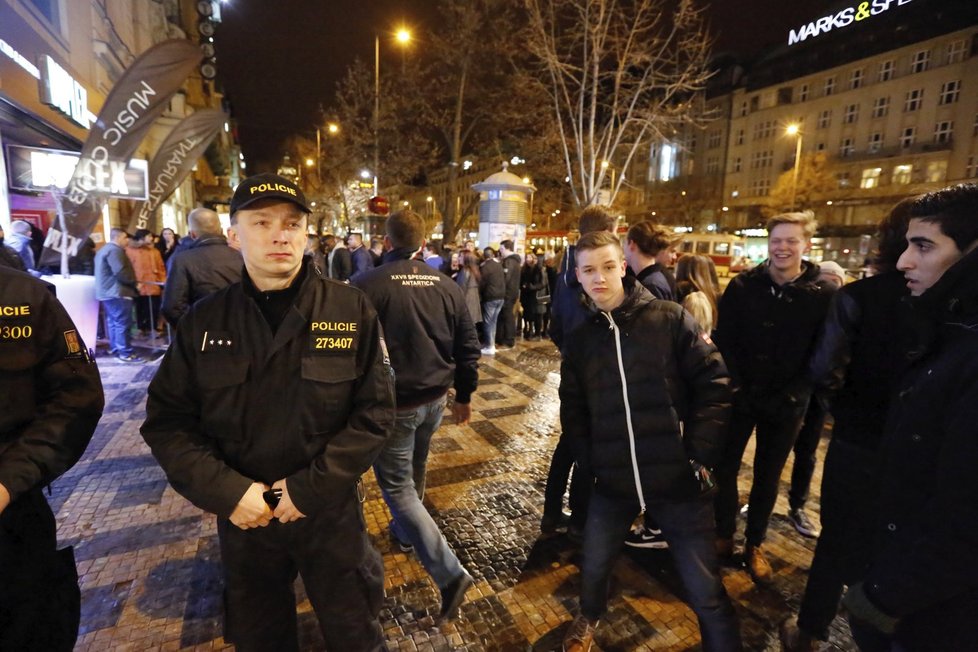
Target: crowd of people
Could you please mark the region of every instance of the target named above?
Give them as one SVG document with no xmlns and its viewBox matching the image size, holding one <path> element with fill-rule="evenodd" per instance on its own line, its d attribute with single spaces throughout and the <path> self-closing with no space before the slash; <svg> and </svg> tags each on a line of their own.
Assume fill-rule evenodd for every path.
<svg viewBox="0 0 978 652">
<path fill-rule="evenodd" d="M 564 651 L 587 652 L 608 606 L 611 569 L 623 545 L 668 549 L 698 622 L 704 650 L 742 650 L 738 619 L 720 577 L 722 564 L 742 568 L 759 587 L 777 581 L 764 546 L 787 460 L 793 455 L 787 518 L 801 536 L 819 538 L 799 612 L 779 626 L 784 651 L 815 651 L 843 605 L 854 640 L 863 651 L 978 650 L 978 579 L 971 556 L 978 549 L 975 421 L 978 389 L 978 185 L 962 185 L 902 201 L 881 221 L 871 277 L 849 283 L 839 264 L 804 258 L 817 225 L 811 212 L 786 212 L 769 218 L 767 261 L 733 278 L 722 292 L 712 260 L 696 254 L 675 259 L 676 235 L 645 220 L 618 238 L 615 218 L 598 206 L 579 213 L 579 238 L 558 256 L 539 249 L 521 255 L 512 239 L 478 251 L 472 241 L 448 248 L 426 241 L 424 219 L 407 209 L 389 216 L 383 237 L 308 235 L 309 207 L 299 187 L 277 175 L 256 175 L 239 184 L 231 201 L 231 226 L 226 237 L 216 213 L 200 208 L 190 213 L 188 237 L 115 229 L 93 258 L 96 291 L 105 311 L 110 355 L 135 363 L 131 331 L 150 333 L 167 323 L 175 333 L 148 391 L 142 434 L 175 490 L 217 520 L 225 583 L 226 639 L 242 650 L 298 649 L 294 579 L 300 574 L 329 650 L 383 650 L 378 617 L 383 597 L 383 565 L 364 528 L 361 476 L 372 468 L 391 516 L 388 532 L 392 545 L 416 556 L 440 592 L 439 622 L 454 618 L 474 582 L 423 504 L 428 448 L 447 411 L 459 425 L 470 421 L 480 359 L 525 340 L 551 338 L 560 353 L 560 434 L 548 471 L 540 527 L 543 536 L 562 531 L 581 548 L 580 605 L 562 640 Z M 13 224 L 14 238 L 0 245 L 0 603 L 0 649 L 61 649 L 78 628 L 74 562 L 56 549 L 54 519 L 40 490 L 78 460 L 98 423 L 104 401 L 95 361 L 52 293 L 30 274 L 29 227 Z M 834 421 L 820 491 L 820 527 L 807 503 L 827 416 Z M 741 465 L 751 437 L 755 443 L 748 497 L 738 495 Z M 735 546 L 741 514 L 743 549 Z"/>
</svg>

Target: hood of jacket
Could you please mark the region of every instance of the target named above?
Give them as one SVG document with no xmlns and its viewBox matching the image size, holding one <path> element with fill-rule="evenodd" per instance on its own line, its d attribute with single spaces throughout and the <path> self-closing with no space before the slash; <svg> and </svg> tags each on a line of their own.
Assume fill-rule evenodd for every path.
<svg viewBox="0 0 978 652">
<path fill-rule="evenodd" d="M 656 299 L 644 286 L 633 277 L 624 277 L 623 282 L 625 298 L 619 306 L 611 311 L 612 316 L 619 324 L 629 322 L 637 312 Z M 589 318 L 593 320 L 598 319 L 603 319 L 602 315 L 605 311 L 601 310 L 584 292 L 585 304 L 589 313 Z"/>
<path fill-rule="evenodd" d="M 802 272 L 800 276 L 793 280 L 779 286 L 774 280 L 770 273 L 770 258 L 762 263 L 747 271 L 740 274 L 748 281 L 759 282 L 764 282 L 776 289 L 784 289 L 792 286 L 797 287 L 817 285 L 819 273 L 819 266 L 807 260 L 802 260 Z"/>
</svg>

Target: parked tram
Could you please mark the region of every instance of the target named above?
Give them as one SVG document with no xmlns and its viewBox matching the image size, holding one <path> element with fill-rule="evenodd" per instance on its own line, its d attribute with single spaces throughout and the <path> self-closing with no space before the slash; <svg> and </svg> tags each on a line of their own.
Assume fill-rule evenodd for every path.
<svg viewBox="0 0 978 652">
<path fill-rule="evenodd" d="M 731 234 L 701 233 L 686 233 L 681 235 L 682 241 L 677 247 L 677 251 L 681 254 L 697 254 L 709 256 L 713 261 L 718 275 L 722 277 L 736 274 L 750 267 L 750 263 L 747 253 L 747 242 L 745 238 Z"/>
</svg>

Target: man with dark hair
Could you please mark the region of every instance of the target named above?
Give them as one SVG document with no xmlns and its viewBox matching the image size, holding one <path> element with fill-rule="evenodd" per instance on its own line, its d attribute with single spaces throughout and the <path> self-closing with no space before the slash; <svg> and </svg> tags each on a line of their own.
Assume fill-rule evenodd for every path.
<svg viewBox="0 0 978 652">
<path fill-rule="evenodd" d="M 563 649 L 568 652 L 587 652 L 607 603 L 608 583 L 614 561 L 637 513 L 649 513 L 660 523 L 692 610 L 697 614 L 704 650 L 739 650 L 741 645 L 736 616 L 721 581 L 713 536 L 712 478 L 709 469 L 720 461 L 730 407 L 729 379 L 721 356 L 690 315 L 677 304 L 658 300 L 632 278 L 625 279 L 625 260 L 617 236 L 601 231 L 583 235 L 576 245 L 577 277 L 588 298 L 589 319 L 570 334 L 561 364 L 560 401 L 561 425 L 580 467 L 590 471 L 595 479 L 585 528 L 581 569 L 581 610 L 565 636 Z"/>
<path fill-rule="evenodd" d="M 348 281 L 353 272 L 353 266 L 350 253 L 341 239 L 332 234 L 328 234 L 323 237 L 324 245 L 327 253 L 326 262 L 327 274 L 329 278 L 344 282 Z"/>
<path fill-rule="evenodd" d="M 566 438 L 562 434 L 553 452 L 546 484 L 543 515 L 541 521 L 541 531 L 545 534 L 551 534 L 566 525 L 569 538 L 579 542 L 582 536 L 587 514 L 590 480 L 579 467 L 574 470 L 569 496 L 570 518 L 565 516 L 563 510 L 563 499 L 574 462 L 572 452 Z M 551 291 L 551 316 L 549 335 L 560 351 L 565 352 L 565 336 L 586 320 L 587 312 L 583 303 L 583 290 L 576 277 L 575 244 L 570 244 L 565 251 Z M 579 217 L 579 231 L 581 236 L 600 231 L 614 233 L 617 221 L 603 207 L 591 206 L 582 211 Z"/>
<path fill-rule="evenodd" d="M 196 303 L 179 323 L 174 341 L 149 387 L 146 420 L 140 430 L 175 490 L 203 510 L 216 514 L 225 581 L 226 637 L 239 651 L 299 650 L 294 582 L 300 573 L 328 650 L 379 650 L 385 647 L 377 617 L 383 601 L 382 561 L 366 534 L 361 505 L 361 478 L 385 444 L 394 423 L 394 382 L 376 314 L 361 290 L 329 280 L 303 254 L 309 209 L 302 191 L 285 177 L 262 173 L 240 182 L 230 201 L 232 237 L 240 244 L 245 269 L 241 280 Z"/>
<path fill-rule="evenodd" d="M 871 522 L 873 553 L 863 580 L 852 585 L 843 600 L 855 640 L 863 650 L 978 650 L 978 629 L 974 621 L 978 608 L 978 577 L 973 554 L 978 548 L 978 475 L 978 438 L 974 432 L 978 417 L 978 184 L 964 184 L 922 196 L 913 204 L 906 236 L 908 247 L 896 263 L 909 287 L 914 339 L 907 367 L 899 379 L 884 431 Z"/>
<path fill-rule="evenodd" d="M 351 256 L 352 266 L 351 281 L 358 275 L 363 273 L 374 267 L 373 257 L 370 251 L 363 243 L 363 237 L 361 233 L 354 232 L 349 234 L 347 238 L 347 246 Z"/>
<path fill-rule="evenodd" d="M 243 264 L 241 254 L 233 248 L 229 247 L 218 214 L 212 210 L 204 208 L 196 208 L 189 213 L 188 220 L 193 246 L 174 253 L 168 262 L 166 284 L 164 288 L 161 308 L 164 316 L 173 327 L 196 301 L 240 280 Z"/>
<path fill-rule="evenodd" d="M 510 348 L 515 346 L 516 329 L 516 304 L 520 296 L 520 280 L 522 265 L 521 256 L 515 252 L 514 242 L 509 239 L 501 240 L 499 253 L 505 281 L 505 294 L 498 322 L 496 337 L 497 346 L 504 348 Z"/>
<path fill-rule="evenodd" d="M 756 425 L 756 444 L 746 529 L 745 560 L 749 574 L 757 584 L 773 582 L 773 572 L 762 549 L 778 492 L 780 475 L 800 429 L 812 389 L 807 367 L 827 310 L 830 293 L 817 284 L 818 266 L 802 259 L 817 226 L 811 212 L 779 214 L 769 220 L 768 261 L 732 279 L 720 301 L 716 339 L 732 377 L 735 390 L 733 414 L 729 425 L 730 435 L 717 473 L 718 493 L 716 498 L 717 546 L 722 557 L 732 558 L 738 511 L 738 477 L 744 452 Z"/>
<path fill-rule="evenodd" d="M 441 592 L 440 620 L 453 618 L 473 581 L 460 563 L 423 504 L 427 458 L 431 440 L 440 425 L 446 406 L 448 391 L 453 386 L 456 394 L 452 409 L 457 424 L 469 422 L 471 396 L 477 386 L 480 346 L 461 289 L 453 280 L 417 258 L 424 245 L 424 220 L 411 210 L 404 210 L 387 217 L 386 253 L 380 266 L 362 275 L 354 283 L 366 293 L 378 313 L 386 335 L 396 380 L 397 414 L 393 433 L 373 466 L 377 480 L 392 515 L 390 534 L 392 542 L 403 551 L 414 550 Z"/>
<path fill-rule="evenodd" d="M 434 269 L 442 270 L 444 262 L 444 258 L 439 254 L 437 242 L 426 242 L 424 248 L 424 262 Z"/>
<path fill-rule="evenodd" d="M 40 274 L 37 269 L 35 256 L 32 247 L 32 231 L 31 224 L 22 220 L 13 220 L 10 225 L 10 234 L 6 242 L 11 248 L 15 250 L 22 260 L 26 271 L 35 276 L 39 276 Z"/>
<path fill-rule="evenodd" d="M 80 597 L 72 549 L 57 551 L 55 519 L 42 491 L 78 461 L 92 437 L 105 404 L 98 369 L 67 313 L 55 297 L 51 286 L 26 274 L 0 265 L 0 389 L 0 650 L 71 650 L 77 638 L 80 613 Z"/>
<path fill-rule="evenodd" d="M 872 263 L 874 275 L 842 287 L 833 297 L 810 365 L 818 402 L 829 403 L 834 423 L 823 470 L 820 509 L 822 527 L 798 615 L 782 624 L 780 634 L 783 648 L 789 652 L 814 652 L 820 640 L 827 640 L 830 626 L 837 613 L 844 586 L 856 583 L 863 575 L 871 547 L 871 507 L 879 449 L 891 396 L 909 348 L 907 329 L 906 281 L 895 265 L 906 247 L 905 235 L 914 198 L 905 199 L 896 206 L 879 224 L 879 247 Z"/>
<path fill-rule="evenodd" d="M 110 241 L 104 244 L 95 255 L 95 296 L 102 304 L 106 320 L 106 327 L 109 343 L 109 354 L 126 363 L 142 363 L 143 359 L 135 355 L 131 343 L 131 331 L 133 320 L 133 300 L 138 296 L 136 279 L 133 267 L 125 252 L 125 248 L 129 240 L 129 234 L 121 228 L 111 228 L 110 233 Z"/>
<path fill-rule="evenodd" d="M 378 266 L 381 264 L 384 252 L 384 239 L 375 236 L 371 238 L 369 251 L 374 267 Z"/>
<path fill-rule="evenodd" d="M 496 355 L 496 324 L 503 306 L 506 293 L 506 281 L 502 267 L 496 256 L 496 252 L 490 247 L 486 247 L 484 251 L 484 259 L 480 266 L 481 277 L 479 283 L 480 299 L 482 304 L 483 330 L 482 355 Z"/>
<path fill-rule="evenodd" d="M 675 235 L 664 227 L 644 220 L 630 227 L 627 234 L 624 249 L 626 261 L 629 267 L 636 277 L 656 298 L 675 301 L 677 296 L 675 278 L 669 269 L 675 262 L 675 247 L 678 241 Z"/>
</svg>

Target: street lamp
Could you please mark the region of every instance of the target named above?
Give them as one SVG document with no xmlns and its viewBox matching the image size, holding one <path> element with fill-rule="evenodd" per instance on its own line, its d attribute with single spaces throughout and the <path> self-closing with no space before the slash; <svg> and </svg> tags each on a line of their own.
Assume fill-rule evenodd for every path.
<svg viewBox="0 0 978 652">
<path fill-rule="evenodd" d="M 378 177 L 379 163 L 379 109 L 380 87 L 380 40 L 379 35 L 375 37 L 375 85 L 374 126 L 375 153 L 374 158 L 374 196 L 379 196 L 379 181 Z M 407 45 L 411 40 L 411 32 L 405 28 L 401 28 L 396 31 L 395 38 L 396 42 L 402 45 Z"/>
<path fill-rule="evenodd" d="M 793 123 L 787 126 L 785 132 L 787 136 L 796 136 L 796 144 L 795 157 L 793 169 L 793 180 L 792 185 L 790 206 L 793 212 L 795 209 L 795 204 L 798 181 L 802 143 L 802 135 L 799 124 Z"/>
</svg>

